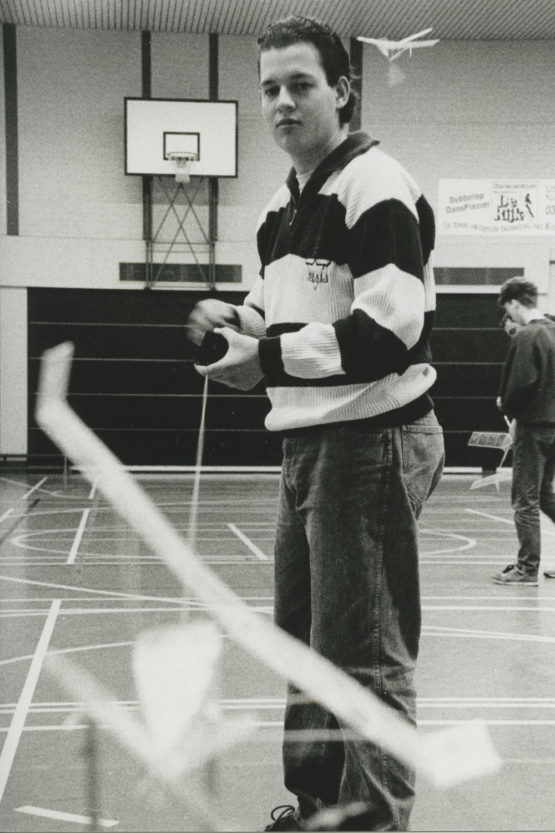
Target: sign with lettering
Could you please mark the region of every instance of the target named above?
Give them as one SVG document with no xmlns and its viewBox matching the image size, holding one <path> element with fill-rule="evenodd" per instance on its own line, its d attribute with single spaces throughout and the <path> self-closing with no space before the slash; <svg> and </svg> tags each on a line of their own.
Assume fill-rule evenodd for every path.
<svg viewBox="0 0 555 833">
<path fill-rule="evenodd" d="M 444 179 L 439 181 L 439 197 L 437 223 L 438 233 L 454 235 L 486 234 L 555 235 L 555 180 L 534 180 L 520 179 L 478 180 Z"/>
</svg>

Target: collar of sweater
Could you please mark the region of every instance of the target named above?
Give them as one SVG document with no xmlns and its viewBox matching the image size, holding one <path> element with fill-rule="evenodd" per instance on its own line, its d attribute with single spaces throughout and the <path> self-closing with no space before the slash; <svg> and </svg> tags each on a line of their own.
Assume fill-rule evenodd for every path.
<svg viewBox="0 0 555 833">
<path fill-rule="evenodd" d="M 373 139 L 361 130 L 348 135 L 343 142 L 334 149 L 317 167 L 312 174 L 303 191 L 318 189 L 328 176 L 334 171 L 345 167 L 355 157 L 367 151 L 371 147 L 379 144 L 378 140 Z M 298 202 L 300 194 L 296 171 L 292 167 L 287 178 L 286 183 L 294 199 Z"/>
</svg>

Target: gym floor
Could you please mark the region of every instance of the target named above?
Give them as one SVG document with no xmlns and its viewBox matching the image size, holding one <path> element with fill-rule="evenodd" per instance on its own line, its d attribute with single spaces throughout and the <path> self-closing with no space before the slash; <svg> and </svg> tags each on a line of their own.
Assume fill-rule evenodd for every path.
<svg viewBox="0 0 555 833">
<path fill-rule="evenodd" d="M 0 564 L 1 678 L 0 829 L 4 831 L 70 831 L 91 828 L 91 811 L 98 812 L 97 828 L 121 831 L 188 831 L 201 829 L 191 810 L 146 779 L 140 764 L 100 727 L 97 754 L 90 754 L 91 735 L 79 704 L 59 684 L 44 665 L 49 654 L 62 654 L 96 677 L 128 713 L 138 717 L 139 706 L 132 673 L 132 648 L 138 634 L 161 625 L 206 618 L 201 602 L 184 594 L 174 576 L 125 524 L 91 485 L 75 472 L 67 476 L 0 471 Z M 471 491 L 472 475 L 446 475 L 421 518 L 421 560 L 423 634 L 417 678 L 419 726 L 422 733 L 479 718 L 485 721 L 504 766 L 495 774 L 438 791 L 421 779 L 411 824 L 414 831 L 553 831 L 555 820 L 555 581 L 540 577 L 539 586 L 498 587 L 489 578 L 513 559 L 517 549 L 507 481 Z M 228 830 L 263 830 L 273 806 L 291 801 L 281 782 L 280 747 L 285 684 L 273 672 L 225 638 L 218 684 L 224 715 L 254 714 L 256 732 L 224 755 L 201 778 Z M 272 617 L 272 552 L 278 481 L 276 473 L 205 475 L 201 476 L 196 546 L 201 559 L 262 617 Z M 194 482 L 192 474 L 134 476 L 174 526 L 186 535 Z M 542 570 L 555 568 L 555 528 L 542 518 Z M 96 776 L 96 807 L 89 806 Z"/>
</svg>

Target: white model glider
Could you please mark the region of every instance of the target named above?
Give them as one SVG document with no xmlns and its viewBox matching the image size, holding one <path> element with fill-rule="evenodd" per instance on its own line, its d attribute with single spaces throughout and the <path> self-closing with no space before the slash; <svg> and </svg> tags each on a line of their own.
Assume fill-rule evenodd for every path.
<svg viewBox="0 0 555 833">
<path fill-rule="evenodd" d="M 407 51 L 412 55 L 412 49 L 420 47 L 430 47 L 438 43 L 438 39 L 422 40 L 417 40 L 432 31 L 432 27 L 397 41 L 385 39 L 368 38 L 360 35 L 356 39 L 362 42 L 371 44 L 377 47 L 380 52 L 390 61 L 396 60 L 402 54 Z"/>
</svg>

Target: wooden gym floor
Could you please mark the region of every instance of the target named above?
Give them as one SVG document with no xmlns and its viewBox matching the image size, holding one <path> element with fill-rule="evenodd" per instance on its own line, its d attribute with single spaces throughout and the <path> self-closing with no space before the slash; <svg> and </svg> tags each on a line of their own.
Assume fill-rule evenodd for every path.
<svg viewBox="0 0 555 833">
<path fill-rule="evenodd" d="M 48 653 L 61 652 L 95 675 L 131 713 L 139 711 L 131 670 L 132 644 L 141 631 L 180 620 L 185 609 L 191 621 L 205 615 L 194 597 L 185 598 L 172 575 L 77 473 L 68 477 L 0 471 L 0 715 L 0 829 L 4 831 L 77 831 L 89 828 L 91 757 L 85 754 L 86 725 L 78 707 L 42 666 Z M 479 718 L 485 720 L 504 763 L 499 773 L 440 792 L 421 782 L 411 824 L 415 831 L 555 830 L 555 581 L 541 577 L 539 587 L 498 587 L 489 578 L 514 558 L 516 542 L 507 483 L 470 491 L 471 476 L 447 475 L 424 511 L 421 522 L 423 637 L 417 680 L 419 723 L 422 731 Z M 207 784 L 216 793 L 228 830 L 263 830 L 272 807 L 291 799 L 281 784 L 280 752 L 284 683 L 226 639 L 219 683 L 224 713 L 255 713 L 257 733 L 220 759 Z M 196 545 L 203 560 L 262 616 L 272 616 L 272 551 L 277 485 L 276 474 L 202 474 Z M 98 756 L 100 828 L 118 831 L 187 831 L 200 829 L 190 813 L 146 781 L 139 765 L 109 736 L 100 730 Z M 194 479 L 185 475 L 141 477 L 143 488 L 177 528 L 185 534 Z M 542 519 L 543 541 L 542 569 L 555 567 L 555 528 Z"/>
</svg>

